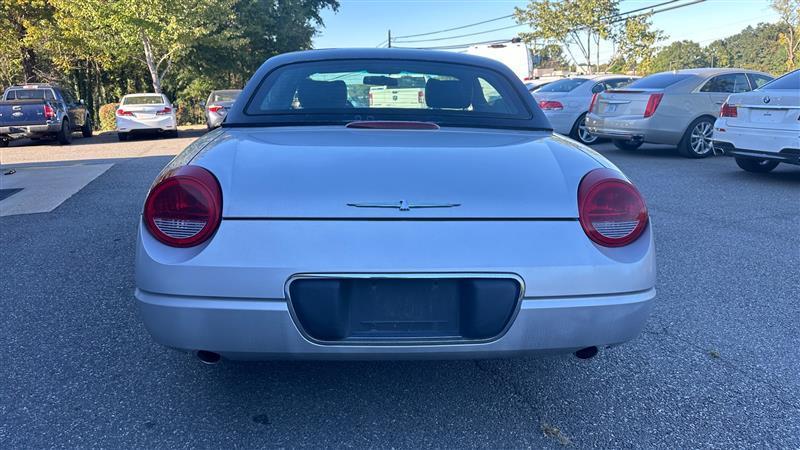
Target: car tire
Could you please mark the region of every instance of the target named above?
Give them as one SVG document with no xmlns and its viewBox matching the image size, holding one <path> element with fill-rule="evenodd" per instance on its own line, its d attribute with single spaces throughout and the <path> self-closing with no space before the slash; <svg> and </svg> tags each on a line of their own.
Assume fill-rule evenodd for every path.
<svg viewBox="0 0 800 450">
<path fill-rule="evenodd" d="M 736 157 L 735 160 L 738 166 L 743 170 L 754 173 L 768 173 L 777 167 L 781 162 L 764 159 L 746 158 Z"/>
<path fill-rule="evenodd" d="M 8 147 L 9 143 L 9 141 L 5 139 L 0 139 L 0 147 Z"/>
<path fill-rule="evenodd" d="M 127 141 L 129 138 L 128 133 L 126 132 L 117 132 L 117 136 L 119 141 Z"/>
<path fill-rule="evenodd" d="M 715 120 L 710 117 L 700 117 L 692 122 L 687 129 L 678 146 L 678 152 L 684 157 L 697 159 L 711 156 L 714 154 L 712 137 L 714 124 Z"/>
<path fill-rule="evenodd" d="M 84 122 L 83 126 L 81 128 L 81 132 L 83 137 L 86 138 L 92 137 L 93 133 L 93 130 L 91 120 L 89 116 L 87 115 Z"/>
<path fill-rule="evenodd" d="M 71 130 L 69 122 L 66 119 L 62 121 L 61 130 L 56 134 L 57 141 L 62 145 L 67 145 L 71 144 L 72 139 Z"/>
<path fill-rule="evenodd" d="M 597 136 L 590 133 L 586 130 L 585 123 L 587 113 L 583 113 L 577 120 L 574 125 L 569 135 L 574 139 L 586 145 L 591 145 L 596 143 L 600 140 Z"/>
<path fill-rule="evenodd" d="M 633 151 L 638 149 L 642 145 L 642 141 L 626 140 L 622 140 L 616 139 L 612 142 L 618 149 L 628 151 Z"/>
</svg>

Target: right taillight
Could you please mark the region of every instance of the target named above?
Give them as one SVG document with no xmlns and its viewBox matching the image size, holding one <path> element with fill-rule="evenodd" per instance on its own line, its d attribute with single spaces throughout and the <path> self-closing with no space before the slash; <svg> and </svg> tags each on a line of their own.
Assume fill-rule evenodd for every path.
<svg viewBox="0 0 800 450">
<path fill-rule="evenodd" d="M 224 107 L 220 105 L 212 105 L 208 107 L 208 110 L 211 112 L 217 113 L 224 109 Z"/>
<path fill-rule="evenodd" d="M 45 103 L 44 108 L 44 115 L 47 120 L 55 119 L 56 117 L 56 113 L 53 107 Z"/>
<path fill-rule="evenodd" d="M 579 219 L 582 227 L 589 238 L 597 244 L 607 247 L 619 247 L 627 245 L 635 241 L 644 231 L 648 222 L 648 212 L 643 198 L 637 189 L 619 173 L 611 169 L 604 168 L 591 171 L 581 181 L 578 191 Z"/>
<path fill-rule="evenodd" d="M 197 166 L 182 166 L 161 178 L 150 191 L 145 203 L 143 218 L 149 232 L 159 241 L 172 247 L 189 247 L 198 245 L 210 238 L 216 231 L 221 221 L 222 199 L 220 187 L 215 177 L 207 170 Z"/>
<path fill-rule="evenodd" d="M 650 94 L 645 110 L 644 114 L 644 118 L 650 117 L 654 115 L 663 97 L 663 93 L 658 93 L 656 94 Z"/>
<path fill-rule="evenodd" d="M 734 118 L 738 117 L 738 111 L 736 105 L 730 105 L 726 102 L 721 106 L 720 113 L 720 117 L 730 117 Z"/>
</svg>

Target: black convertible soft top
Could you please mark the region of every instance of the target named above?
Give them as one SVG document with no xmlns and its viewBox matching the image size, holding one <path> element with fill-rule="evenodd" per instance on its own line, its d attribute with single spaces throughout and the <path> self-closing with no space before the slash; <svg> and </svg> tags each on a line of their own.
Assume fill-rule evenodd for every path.
<svg viewBox="0 0 800 450">
<path fill-rule="evenodd" d="M 515 104 L 519 105 L 524 113 L 512 116 L 474 117 L 460 118 L 457 122 L 446 114 L 429 111 L 425 113 L 425 120 L 447 125 L 493 128 L 505 128 L 535 130 L 552 130 L 550 123 L 522 82 L 507 66 L 495 60 L 471 55 L 441 51 L 406 49 L 327 49 L 286 53 L 269 59 L 257 70 L 227 114 L 223 127 L 239 127 L 340 124 L 363 119 L 363 112 L 355 109 L 351 112 L 304 114 L 297 111 L 277 111 L 266 114 L 254 114 L 251 104 L 256 96 L 263 95 L 262 85 L 273 72 L 279 71 L 288 66 L 305 63 L 345 61 L 350 62 L 362 60 L 373 63 L 383 61 L 392 66 L 402 65 L 403 61 L 422 63 L 431 63 L 459 65 L 468 70 L 490 71 L 493 76 L 500 77 L 508 85 Z M 420 120 L 420 111 L 414 110 L 385 112 L 370 110 L 370 120 Z"/>
</svg>

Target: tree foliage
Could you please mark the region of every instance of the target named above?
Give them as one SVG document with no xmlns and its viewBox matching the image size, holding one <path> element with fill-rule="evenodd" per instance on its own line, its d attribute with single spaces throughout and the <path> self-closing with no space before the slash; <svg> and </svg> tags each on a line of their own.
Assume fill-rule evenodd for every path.
<svg viewBox="0 0 800 450">
<path fill-rule="evenodd" d="M 667 37 L 662 31 L 653 29 L 650 15 L 641 15 L 625 19 L 617 40 L 617 55 L 620 61 L 621 70 L 637 74 L 651 72 L 654 68 L 656 52 L 658 51 L 657 44 Z"/>
<path fill-rule="evenodd" d="M 310 48 L 312 38 L 322 24 L 321 11 L 327 8 L 338 10 L 338 0 L 0 0 L 0 51 L 4 56 L 0 61 L 0 86 L 33 81 L 59 83 L 73 90 L 91 106 L 98 124 L 96 112 L 101 104 L 113 102 L 126 93 L 147 91 L 164 92 L 172 99 L 189 106 L 208 96 L 208 90 L 241 87 L 264 60 L 279 53 Z"/>
<path fill-rule="evenodd" d="M 676 41 L 662 48 L 655 57 L 650 68 L 652 72 L 658 72 L 688 68 L 706 67 L 710 66 L 707 53 L 698 43 L 686 40 Z"/>
<path fill-rule="evenodd" d="M 515 17 L 518 23 L 529 25 L 530 31 L 521 33 L 521 37 L 528 43 L 539 41 L 555 41 L 560 43 L 568 49 L 570 44 L 574 44 L 579 50 L 587 66 L 591 71 L 592 61 L 592 55 L 596 57 L 595 63 L 599 66 L 599 46 L 601 40 L 613 38 L 613 34 L 615 30 L 610 18 L 619 13 L 619 0 L 545 0 L 541 1 L 531 0 L 525 9 L 515 8 Z"/>
<path fill-rule="evenodd" d="M 772 0 L 772 8 L 778 13 L 782 27 L 779 36 L 779 41 L 785 50 L 786 56 L 786 69 L 790 71 L 800 66 L 800 0 Z"/>
</svg>

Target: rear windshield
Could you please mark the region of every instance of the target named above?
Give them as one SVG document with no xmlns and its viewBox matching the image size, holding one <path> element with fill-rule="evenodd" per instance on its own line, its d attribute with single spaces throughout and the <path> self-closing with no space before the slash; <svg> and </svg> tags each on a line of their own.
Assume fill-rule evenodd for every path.
<svg viewBox="0 0 800 450">
<path fill-rule="evenodd" d="M 569 78 L 555 81 L 544 86 L 536 90 L 535 92 L 540 93 L 550 92 L 559 93 L 564 93 L 569 92 L 575 89 L 581 85 L 588 81 L 588 79 L 582 78 Z"/>
<path fill-rule="evenodd" d="M 145 105 L 162 104 L 164 103 L 163 98 L 159 95 L 147 95 L 145 96 L 140 96 L 124 97 L 122 103 L 122 104 L 127 105 Z"/>
<path fill-rule="evenodd" d="M 782 90 L 787 89 L 796 90 L 800 90 L 800 70 L 796 70 L 776 79 L 771 82 L 764 85 L 761 89 L 771 89 Z"/>
<path fill-rule="evenodd" d="M 528 120 L 533 117 L 512 82 L 502 74 L 489 69 L 464 64 L 406 60 L 331 60 L 303 62 L 285 65 L 274 70 L 266 76 L 243 110 L 247 116 L 262 116 L 265 121 L 291 121 L 295 123 L 346 122 L 357 120 L 401 120 L 430 121 L 448 125 L 481 126 L 482 120 L 488 127 L 494 118 Z M 523 125 L 527 128 L 538 126 L 528 122 Z M 546 122 L 539 127 L 549 128 Z"/>
<path fill-rule="evenodd" d="M 210 102 L 230 102 L 235 101 L 241 92 L 239 89 L 235 91 L 217 91 L 212 93 L 210 97 Z"/>
<path fill-rule="evenodd" d="M 656 89 L 662 89 L 689 78 L 693 77 L 693 75 L 687 74 L 665 73 L 659 73 L 639 79 L 628 85 L 627 88 Z"/>
<path fill-rule="evenodd" d="M 12 89 L 7 92 L 6 96 L 6 100 L 38 99 L 42 99 L 53 100 L 54 98 L 53 93 L 51 89 Z"/>
</svg>

